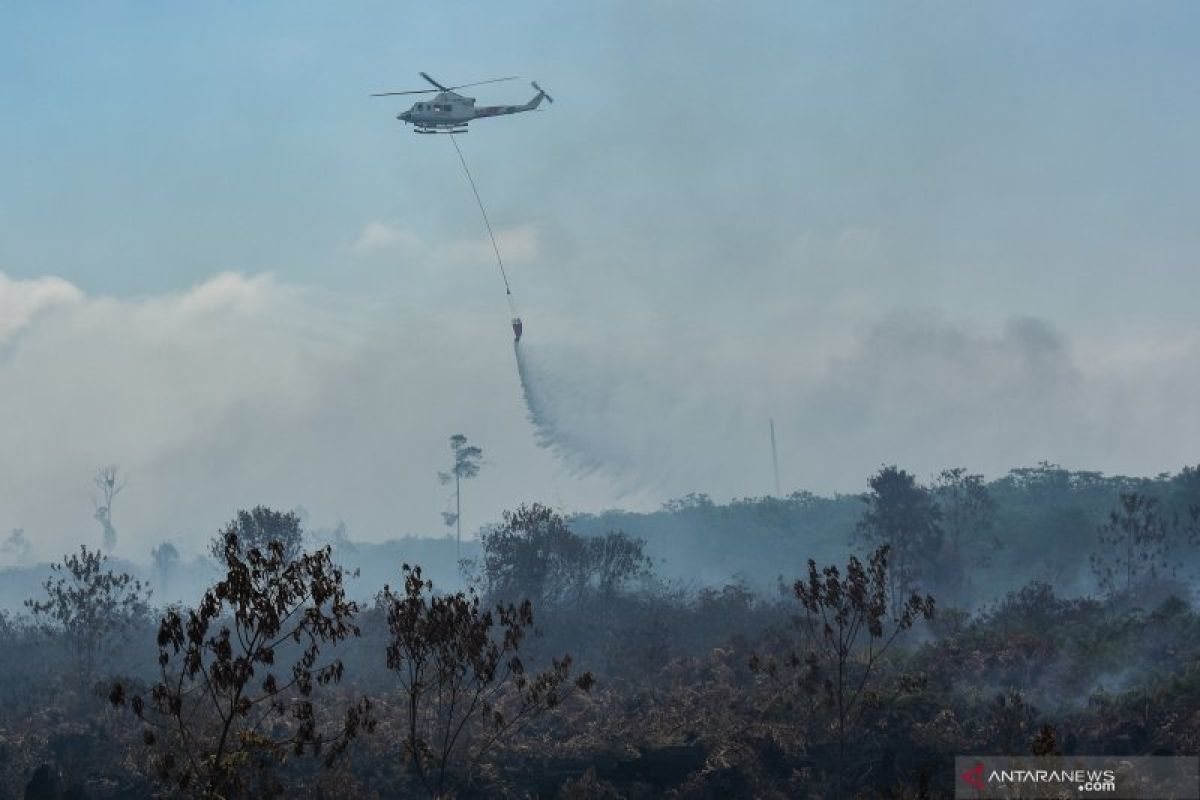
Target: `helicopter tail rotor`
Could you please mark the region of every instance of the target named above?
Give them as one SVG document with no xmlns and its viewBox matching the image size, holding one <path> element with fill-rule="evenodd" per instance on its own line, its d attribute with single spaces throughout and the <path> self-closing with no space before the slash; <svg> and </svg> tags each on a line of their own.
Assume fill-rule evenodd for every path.
<svg viewBox="0 0 1200 800">
<path fill-rule="evenodd" d="M 532 81 L 531 86 L 543 96 L 552 104 L 554 103 L 553 98 L 549 95 L 540 87 L 536 81 Z"/>
</svg>

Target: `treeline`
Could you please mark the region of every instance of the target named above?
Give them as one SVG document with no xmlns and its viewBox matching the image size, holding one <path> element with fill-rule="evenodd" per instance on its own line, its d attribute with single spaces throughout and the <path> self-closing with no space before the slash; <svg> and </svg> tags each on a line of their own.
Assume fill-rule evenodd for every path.
<svg viewBox="0 0 1200 800">
<path fill-rule="evenodd" d="M 944 517 L 938 522 L 945 542 L 974 542 L 969 592 L 945 594 L 950 587 L 939 587 L 946 599 L 978 606 L 1034 580 L 1049 581 L 1066 594 L 1086 594 L 1097 590 L 1099 578 L 1086 557 L 1099 545 L 1099 530 L 1126 493 L 1154 501 L 1155 512 L 1166 520 L 1175 542 L 1194 505 L 1200 504 L 1200 469 L 1188 466 L 1178 473 L 1138 478 L 1068 470 L 1046 463 L 1014 470 L 991 482 L 958 467 L 924 479 L 909 472 L 915 484 L 927 490 Z M 774 594 L 779 584 L 803 570 L 808 558 L 836 562 L 850 549 L 864 550 L 858 526 L 872 488 L 868 485 L 863 493 L 822 497 L 803 491 L 784 497 L 743 498 L 719 505 L 704 495 L 690 495 L 668 502 L 658 511 L 645 513 L 621 511 L 568 515 L 569 527 L 581 536 L 598 538 L 616 530 L 644 542 L 643 550 L 659 579 L 691 592 L 737 584 L 760 594 Z M 359 600 L 369 599 L 381 584 L 393 579 L 396 562 L 418 562 L 437 585 L 448 588 L 467 585 L 459 560 L 478 561 L 481 541 L 496 525 L 486 526 L 459 548 L 452 536 L 409 536 L 377 542 L 359 541 L 340 523 L 331 528 L 304 529 L 305 547 L 331 546 L 336 561 L 347 568 L 349 593 Z M 220 564 L 208 553 L 186 560 L 169 540 L 150 548 L 149 567 L 124 560 L 119 568 L 154 586 L 158 602 L 182 600 L 205 588 L 217 573 Z M 45 577 L 47 564 L 0 569 L 0 608 L 18 609 Z M 1192 569 L 1191 558 L 1184 548 L 1174 547 L 1173 569 Z M 991 508 L 980 514 L 970 506 L 981 494 Z"/>
<path fill-rule="evenodd" d="M 1186 467 L 1179 472 L 1144 478 L 1104 475 L 1098 472 L 1068 470 L 1045 463 L 1013 470 L 992 482 L 961 468 L 948 469 L 926 480 L 893 466 L 872 477 L 865 493 L 821 497 L 801 491 L 784 498 L 745 498 L 718 505 L 704 495 L 691 495 L 666 503 L 660 511 L 645 513 L 618 511 L 572 516 L 571 527 L 588 536 L 618 529 L 645 541 L 645 549 L 664 578 L 692 585 L 723 585 L 735 577 L 749 587 L 765 594 L 803 570 L 808 558 L 836 562 L 850 549 L 863 547 L 860 524 L 881 474 L 904 475 L 911 486 L 927 496 L 940 515 L 925 552 L 939 557 L 927 565 L 925 579 L 947 600 L 979 607 L 1033 580 L 1050 582 L 1063 594 L 1087 594 L 1099 590 L 1099 577 L 1088 558 L 1101 544 L 1101 528 L 1122 504 L 1122 495 L 1136 495 L 1152 503 L 1154 514 L 1168 529 L 1169 568 L 1182 575 L 1198 566 L 1187 543 L 1194 507 L 1200 506 L 1200 467 Z M 948 584 L 953 557 L 968 554 L 970 559 L 962 588 Z"/>
<path fill-rule="evenodd" d="M 937 797 L 952 792 L 952 758 L 962 752 L 1161 754 L 1193 751 L 1199 736 L 1200 623 L 1190 601 L 1200 524 L 1200 473 L 1193 469 L 1149 480 L 1110 478 L 1043 465 L 991 482 L 958 468 L 924 481 L 893 465 L 874 473 L 863 496 L 742 500 L 722 507 L 694 495 L 653 514 L 567 518 L 537 504 L 506 512 L 457 566 L 456 585 L 445 587 L 400 553 L 390 554 L 389 576 L 367 595 L 348 558 L 358 547 L 344 534 L 316 547 L 296 514 L 262 507 L 240 512 L 209 544 L 214 579 L 186 603 L 157 604 L 147 585 L 86 546 L 58 561 L 22 613 L 0 613 L 0 795 L 53 798 L 116 797 L 413 796 L 597 798 L 679 796 Z M 711 581 L 681 581 L 657 552 L 676 534 L 691 545 L 690 559 L 722 559 Z M 757 552 L 770 555 L 775 581 L 760 591 L 734 573 Z M 771 549 L 784 541 L 799 563 Z"/>
</svg>

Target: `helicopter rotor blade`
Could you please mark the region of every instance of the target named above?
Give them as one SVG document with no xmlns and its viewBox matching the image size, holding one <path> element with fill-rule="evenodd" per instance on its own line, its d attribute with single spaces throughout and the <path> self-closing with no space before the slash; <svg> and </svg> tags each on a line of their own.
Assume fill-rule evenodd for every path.
<svg viewBox="0 0 1200 800">
<path fill-rule="evenodd" d="M 457 89 L 480 85 L 497 82 L 513 80 L 519 78 L 519 76 L 511 76 L 475 82 L 448 87 L 444 86 L 435 80 L 425 72 L 421 72 L 420 75 L 437 88 L 433 89 L 414 90 L 394 92 L 374 93 L 369 96 L 375 97 L 407 95 L 415 94 L 430 93 L 438 91 L 452 91 Z"/>
<path fill-rule="evenodd" d="M 517 79 L 521 76 L 510 76 L 506 77 L 498 78 L 464 84 L 450 87 L 451 90 L 492 83 Z"/>
<path fill-rule="evenodd" d="M 428 93 L 432 93 L 438 90 L 428 89 L 430 90 L 415 90 L 395 92 L 374 93 L 369 96 L 373 97 L 392 96 Z"/>
<path fill-rule="evenodd" d="M 445 91 L 449 91 L 451 90 L 439 83 L 431 77 L 425 72 L 418 73 L 427 81 L 437 88 L 438 90 Z"/>
</svg>

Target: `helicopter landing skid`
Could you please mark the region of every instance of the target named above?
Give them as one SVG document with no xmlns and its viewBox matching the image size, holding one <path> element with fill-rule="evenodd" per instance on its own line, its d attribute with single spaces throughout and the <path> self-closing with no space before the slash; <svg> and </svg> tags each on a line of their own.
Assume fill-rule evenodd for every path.
<svg viewBox="0 0 1200 800">
<path fill-rule="evenodd" d="M 441 128 L 415 127 L 413 132 L 420 134 L 464 134 L 468 133 L 468 127 L 454 128 Z"/>
</svg>

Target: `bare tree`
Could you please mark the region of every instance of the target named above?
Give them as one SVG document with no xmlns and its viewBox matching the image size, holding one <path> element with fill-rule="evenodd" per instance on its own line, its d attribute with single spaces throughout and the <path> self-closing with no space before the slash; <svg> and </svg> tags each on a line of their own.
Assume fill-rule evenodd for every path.
<svg viewBox="0 0 1200 800">
<path fill-rule="evenodd" d="M 553 660 L 551 670 L 530 675 L 517 652 L 533 623 L 531 602 L 496 606 L 494 611 L 485 610 L 473 592 L 436 596 L 431 582 L 424 580 L 419 567 L 403 566 L 404 586 L 399 595 L 386 586 L 377 601 L 386 614 L 391 640 L 387 648 L 387 667 L 396 673 L 403 688 L 406 730 L 403 753 L 409 769 L 433 797 L 443 797 L 453 786 L 456 762 L 463 762 L 457 778 L 469 782 L 472 771 L 487 750 L 516 725 L 557 706 L 575 690 L 589 691 L 594 681 L 589 672 L 570 682 L 571 657 Z"/>
<path fill-rule="evenodd" d="M 112 508 L 114 499 L 126 485 L 127 479 L 120 478 L 118 469 L 114 464 L 98 468 L 93 478 L 93 482 L 99 492 L 99 497 L 93 495 L 93 503 L 95 507 L 94 517 L 102 526 L 102 545 L 103 549 L 110 552 L 115 547 L 117 534 L 112 522 Z"/>
<path fill-rule="evenodd" d="M 282 788 L 270 778 L 271 768 L 291 755 L 320 754 L 329 766 L 363 728 L 372 729 L 369 702 L 363 699 L 348 709 L 341 723 L 324 725 L 311 700 L 315 687 L 339 681 L 344 670 L 339 659 L 319 663 L 322 647 L 360 634 L 353 620 L 359 606 L 345 597 L 342 570 L 332 563 L 329 547 L 289 559 L 283 541 L 272 538 L 263 549 L 241 545 L 238 520 L 224 530 L 224 551 L 220 556 L 228 574 L 205 593 L 197 609 L 168 609 L 158 630 L 160 677 L 147 698 L 135 694 L 127 699 L 125 686 L 115 683 L 109 696 L 114 705 L 128 705 L 145 724 L 144 742 L 157 750 L 155 765 L 159 778 L 176 792 L 213 797 L 263 796 L 282 793 Z"/>
<path fill-rule="evenodd" d="M 855 556 L 850 556 L 844 576 L 834 564 L 819 570 L 813 560 L 808 561 L 808 578 L 795 581 L 793 591 L 805 612 L 798 620 L 808 652 L 803 655 L 792 654 L 783 665 L 797 672 L 797 684 L 814 712 L 822 703 L 832 711 L 837 750 L 836 796 L 843 796 L 847 746 L 864 713 L 872 678 L 893 642 L 919 619 L 933 617 L 935 605 L 933 598 L 913 593 L 901 602 L 898 613 L 890 614 L 889 547 L 883 544 L 873 552 L 866 567 Z M 776 678 L 780 671 L 779 663 L 751 657 L 750 668 Z"/>
<path fill-rule="evenodd" d="M 450 472 L 438 472 L 438 479 L 444 485 L 454 482 L 455 512 L 443 512 L 443 518 L 447 526 L 454 526 L 456 530 L 456 553 L 461 558 L 461 482 L 477 476 L 480 470 L 482 454 L 481 448 L 467 445 L 467 437 L 461 434 L 455 434 L 450 437 L 450 444 L 454 459 Z"/>
<path fill-rule="evenodd" d="M 98 655 L 114 635 L 131 627 L 147 614 L 150 591 L 128 574 L 117 574 L 104 568 L 108 556 L 81 545 L 79 554 L 66 555 L 61 563 L 51 563 L 53 574 L 43 585 L 48 599 L 41 601 L 30 599 L 24 602 L 34 616 L 64 634 L 73 656 L 75 670 L 81 685 L 86 685 L 94 675 Z"/>
</svg>

